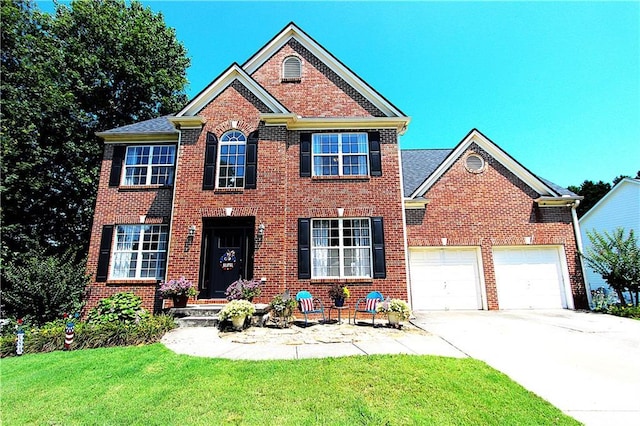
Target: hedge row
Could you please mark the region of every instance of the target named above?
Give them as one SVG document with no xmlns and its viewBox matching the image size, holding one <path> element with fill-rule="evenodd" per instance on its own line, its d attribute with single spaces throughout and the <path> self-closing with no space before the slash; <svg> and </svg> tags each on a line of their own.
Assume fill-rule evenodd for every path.
<svg viewBox="0 0 640 426">
<path fill-rule="evenodd" d="M 86 349 L 103 347 L 136 345 L 154 343 L 160 340 L 166 332 L 176 327 L 173 317 L 162 315 L 146 317 L 137 323 L 123 323 L 119 322 L 107 323 L 90 323 L 80 322 L 75 325 L 75 334 L 71 349 Z M 24 338 L 24 354 L 47 352 L 64 349 L 65 321 L 57 321 L 48 323 L 41 327 L 26 330 Z M 0 336 L 0 357 L 16 356 L 16 334 Z"/>
</svg>

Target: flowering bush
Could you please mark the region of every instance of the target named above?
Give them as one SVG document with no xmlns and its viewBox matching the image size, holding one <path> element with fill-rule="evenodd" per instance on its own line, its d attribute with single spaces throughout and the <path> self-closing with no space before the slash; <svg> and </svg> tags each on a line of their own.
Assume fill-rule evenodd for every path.
<svg viewBox="0 0 640 426">
<path fill-rule="evenodd" d="M 350 297 L 350 291 L 347 286 L 338 284 L 333 284 L 330 288 L 328 293 L 330 298 L 334 300 L 337 299 L 342 298 L 346 299 Z"/>
<path fill-rule="evenodd" d="M 224 306 L 218 314 L 219 319 L 223 321 L 237 316 L 243 316 L 245 317 L 251 315 L 255 312 L 255 308 L 253 304 L 246 300 L 232 300 Z"/>
<path fill-rule="evenodd" d="M 377 304 L 376 311 L 380 313 L 384 313 L 395 312 L 399 314 L 402 320 L 406 320 L 410 317 L 411 313 L 410 309 L 407 303 L 400 299 L 388 299 L 383 302 Z"/>
<path fill-rule="evenodd" d="M 261 282 L 258 280 L 249 280 L 239 279 L 227 287 L 226 294 L 228 300 L 250 300 L 255 297 L 259 296 L 261 293 Z"/>
<path fill-rule="evenodd" d="M 197 295 L 197 291 L 195 287 L 191 281 L 185 279 L 185 277 L 181 277 L 181 278 L 177 280 L 173 279 L 167 282 L 163 282 L 161 283 L 158 291 L 163 298 L 167 298 L 175 296 L 188 295 L 186 296 L 192 297 Z"/>
</svg>

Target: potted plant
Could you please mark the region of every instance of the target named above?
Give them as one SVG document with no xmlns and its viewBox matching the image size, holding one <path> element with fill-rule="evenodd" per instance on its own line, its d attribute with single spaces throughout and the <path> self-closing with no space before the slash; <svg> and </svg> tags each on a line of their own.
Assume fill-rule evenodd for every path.
<svg viewBox="0 0 640 426">
<path fill-rule="evenodd" d="M 334 306 L 339 307 L 344 306 L 344 300 L 350 297 L 350 292 L 347 286 L 339 284 L 335 284 L 330 287 L 328 294 L 330 298 L 334 301 Z"/>
<path fill-rule="evenodd" d="M 277 295 L 273 298 L 269 304 L 270 310 L 275 318 L 281 319 L 280 326 L 288 324 L 288 319 L 292 316 L 297 304 L 296 300 L 290 296 L 288 290 L 282 295 Z"/>
<path fill-rule="evenodd" d="M 198 293 L 192 282 L 188 280 L 187 281 L 184 276 L 177 280 L 173 279 L 166 282 L 161 282 L 158 290 L 162 298 L 172 298 L 174 307 L 182 308 L 186 306 L 189 297 L 195 297 Z"/>
<path fill-rule="evenodd" d="M 258 297 L 261 293 L 261 281 L 257 280 L 245 280 L 241 278 L 229 285 L 226 291 L 226 295 L 228 300 L 244 300 L 253 301 L 253 297 Z"/>
<path fill-rule="evenodd" d="M 376 311 L 379 313 L 386 313 L 389 321 L 389 324 L 395 327 L 399 325 L 402 321 L 409 319 L 411 312 L 409 307 L 407 303 L 400 299 L 388 299 L 383 302 L 377 304 Z"/>
<path fill-rule="evenodd" d="M 224 306 L 218 314 L 218 318 L 222 321 L 231 320 L 233 325 L 234 329 L 238 330 L 242 329 L 243 326 L 247 317 L 251 315 L 255 312 L 255 306 L 250 302 L 246 300 L 232 300 Z"/>
</svg>

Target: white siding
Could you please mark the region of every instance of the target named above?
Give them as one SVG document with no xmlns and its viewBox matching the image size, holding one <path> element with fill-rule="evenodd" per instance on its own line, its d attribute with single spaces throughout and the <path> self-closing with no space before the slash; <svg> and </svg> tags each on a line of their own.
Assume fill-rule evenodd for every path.
<svg viewBox="0 0 640 426">
<path fill-rule="evenodd" d="M 605 231 L 610 232 L 619 227 L 625 228 L 625 233 L 632 229 L 636 235 L 640 238 L 640 180 L 634 179 L 624 179 L 615 186 L 605 197 L 579 220 L 585 254 L 591 245 L 586 232 L 595 230 L 600 233 Z M 587 263 L 586 268 L 587 280 L 590 288 L 594 290 L 600 287 L 608 287 L 602 276 L 590 269 Z"/>
</svg>

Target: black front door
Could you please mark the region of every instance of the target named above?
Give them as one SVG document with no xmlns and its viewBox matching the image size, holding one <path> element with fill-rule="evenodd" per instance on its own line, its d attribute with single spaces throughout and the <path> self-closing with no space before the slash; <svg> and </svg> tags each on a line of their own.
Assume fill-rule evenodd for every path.
<svg viewBox="0 0 640 426">
<path fill-rule="evenodd" d="M 253 243 L 252 235 L 253 226 L 246 223 L 221 219 L 211 223 L 204 230 L 202 274 L 199 299 L 226 298 L 225 292 L 229 285 L 240 278 L 249 278 L 252 273 L 252 249 L 249 245 Z"/>
</svg>

